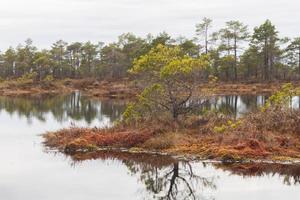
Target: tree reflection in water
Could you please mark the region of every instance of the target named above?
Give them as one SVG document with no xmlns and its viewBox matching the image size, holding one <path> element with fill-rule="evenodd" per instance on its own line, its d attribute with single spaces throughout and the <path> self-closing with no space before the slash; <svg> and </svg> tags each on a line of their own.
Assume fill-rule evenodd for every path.
<svg viewBox="0 0 300 200">
<path fill-rule="evenodd" d="M 214 109 L 225 114 L 230 115 L 236 118 L 238 118 L 248 113 L 256 110 L 265 104 L 270 95 L 229 95 L 225 96 L 215 96 L 208 100 L 204 107 L 207 109 Z M 297 109 L 300 107 L 300 98 L 298 97 L 293 97 L 291 103 L 290 101 L 290 106 Z"/>
<path fill-rule="evenodd" d="M 70 119 L 78 121 L 82 120 L 89 124 L 91 124 L 93 120 L 98 119 L 102 121 L 105 117 L 110 119 L 110 122 L 114 122 L 115 120 L 119 119 L 121 115 L 125 108 L 126 104 L 124 101 L 114 101 L 110 100 L 102 101 L 95 100 L 81 95 L 77 92 L 69 95 L 50 96 L 32 97 L 0 97 L 0 111 L 3 110 L 10 114 L 16 114 L 21 117 L 25 117 L 29 122 L 34 119 L 38 119 L 40 121 L 46 121 L 49 114 L 53 114 L 52 115 L 56 121 L 61 122 L 67 121 Z"/>
<path fill-rule="evenodd" d="M 72 165 L 75 166 L 81 162 L 92 159 L 110 160 L 115 160 L 120 162 L 126 166 L 132 176 L 137 176 L 140 183 L 144 186 L 144 190 L 139 193 L 144 199 L 151 200 L 188 200 L 211 199 L 215 197 L 207 195 L 217 190 L 216 181 L 219 177 L 214 174 L 220 174 L 221 171 L 229 172 L 233 175 L 239 176 L 245 178 L 277 176 L 282 178 L 284 184 L 291 185 L 300 185 L 300 165 L 272 164 L 262 163 L 258 164 L 252 163 L 239 163 L 227 165 L 221 163 L 197 162 L 180 161 L 168 156 L 163 156 L 144 154 L 136 154 L 102 151 L 104 152 L 90 153 L 78 153 L 74 155 L 70 155 L 72 159 Z M 212 177 L 198 173 L 207 167 L 213 167 L 215 171 L 211 173 Z"/>
<path fill-rule="evenodd" d="M 126 102 L 123 101 L 107 100 L 100 101 L 83 96 L 78 92 L 67 95 L 36 97 L 16 97 L 12 98 L 8 97 L 0 97 L 0 111 L 3 110 L 11 114 L 15 113 L 22 117 L 26 117 L 29 121 L 33 119 L 37 119 L 41 121 L 46 121 L 49 113 L 59 122 L 67 121 L 70 119 L 80 121 L 78 120 L 83 120 L 90 125 L 94 119 L 102 120 L 105 118 L 109 118 L 111 122 L 119 119 L 126 106 Z M 253 111 L 265 103 L 267 96 L 244 95 L 240 96 L 231 95 L 227 96 L 214 96 L 208 99 L 195 99 L 188 103 L 193 103 L 197 109 L 195 109 L 196 111 L 217 110 L 225 114 L 235 117 L 240 117 L 244 114 Z M 300 104 L 299 98 L 298 97 L 294 99 L 294 104 Z"/>
<path fill-rule="evenodd" d="M 47 121 L 47 113 L 51 113 L 58 122 L 68 121 L 70 119 L 80 121 L 78 120 L 83 120 L 90 125 L 94 119 L 102 120 L 105 118 L 109 118 L 111 122 L 113 122 L 121 117 L 122 112 L 125 110 L 126 103 L 125 101 L 105 100 L 100 101 L 83 96 L 78 92 L 68 95 L 34 97 L 0 97 L 0 111 L 3 110 L 11 114 L 16 113 L 21 117 L 26 117 L 29 121 L 33 119 L 37 119 L 41 121 Z M 194 110 L 198 111 L 211 110 L 213 109 L 236 118 L 240 117 L 246 113 L 250 112 L 265 104 L 268 97 L 266 96 L 244 95 L 238 96 L 234 95 L 228 96 L 214 96 L 208 99 L 195 99 L 190 101 L 189 103 L 193 103 L 197 109 Z M 293 106 L 299 109 L 300 101 L 300 97 L 293 97 Z"/>
<path fill-rule="evenodd" d="M 255 110 L 259 108 L 261 106 L 265 104 L 266 100 L 269 97 L 265 96 L 247 95 L 236 96 L 238 95 L 227 95 L 229 96 L 212 97 L 214 98 L 210 99 L 208 105 L 210 109 L 214 109 L 219 111 L 225 114 L 230 115 L 236 118 L 238 118 L 245 114 Z"/>
<path fill-rule="evenodd" d="M 212 188 L 216 188 L 216 187 L 213 182 L 214 178 L 208 178 L 199 176 L 201 175 L 196 175 L 193 171 L 193 169 L 190 163 L 185 161 L 184 162 L 182 161 L 183 162 L 178 162 L 174 163 L 170 170 L 163 177 L 161 182 L 167 182 L 163 185 L 167 188 L 166 192 L 167 191 L 166 195 L 159 198 L 160 199 L 176 200 L 179 199 L 201 199 L 205 197 L 200 194 L 197 194 L 198 191 L 200 191 L 200 186 L 208 187 Z M 181 163 L 181 168 L 180 166 Z"/>
<path fill-rule="evenodd" d="M 253 111 L 257 110 L 260 106 L 264 105 L 268 97 L 267 96 L 245 95 L 228 95 L 226 96 L 214 96 L 201 99 L 193 99 L 189 101 L 190 104 L 194 104 L 197 109 L 194 110 L 197 112 L 205 112 L 208 110 L 214 110 L 224 114 L 229 115 L 235 118 L 238 118 L 252 111 Z"/>
<path fill-rule="evenodd" d="M 191 163 L 186 161 L 179 161 L 169 156 L 161 156 L 145 154 L 136 154 L 112 152 L 100 152 L 96 153 L 92 153 L 76 154 L 71 156 L 74 162 L 72 164 L 76 166 L 80 161 L 93 159 L 112 160 L 118 160 L 127 167 L 132 176 L 137 176 L 139 181 L 144 185 L 145 190 L 140 192 L 143 198 L 148 200 L 152 199 L 167 200 L 189 200 L 212 199 L 210 198 L 206 198 L 202 192 L 208 189 L 215 190 L 216 186 L 214 182 L 215 177 L 205 177 L 195 171 Z"/>
</svg>

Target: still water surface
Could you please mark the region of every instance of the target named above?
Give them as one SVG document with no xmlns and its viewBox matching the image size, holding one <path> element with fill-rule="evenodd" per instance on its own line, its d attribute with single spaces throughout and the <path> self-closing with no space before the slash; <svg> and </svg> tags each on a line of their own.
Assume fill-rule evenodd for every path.
<svg viewBox="0 0 300 200">
<path fill-rule="evenodd" d="M 46 152 L 41 143 L 42 139 L 40 134 L 72 125 L 95 127 L 111 126 L 113 121 L 120 118 L 126 104 L 119 101 L 101 101 L 82 97 L 78 92 L 71 95 L 42 98 L 14 98 L 0 97 L 0 156 L 2 160 L 0 164 L 0 200 L 83 200 L 106 199 L 110 200 L 171 199 L 175 200 L 192 199 L 215 199 L 219 200 L 256 199 L 300 199 L 300 167 L 295 165 L 290 166 L 284 165 L 223 165 L 215 163 L 191 162 L 176 160 L 170 157 L 164 156 L 135 155 L 124 153 L 111 153 L 107 152 L 69 157 L 58 153 Z M 237 116 L 250 111 L 264 102 L 265 97 L 257 96 L 230 96 L 219 98 L 213 98 L 205 104 L 207 108 L 224 108 Z M 297 108 L 299 99 L 295 98 L 293 105 Z"/>
</svg>

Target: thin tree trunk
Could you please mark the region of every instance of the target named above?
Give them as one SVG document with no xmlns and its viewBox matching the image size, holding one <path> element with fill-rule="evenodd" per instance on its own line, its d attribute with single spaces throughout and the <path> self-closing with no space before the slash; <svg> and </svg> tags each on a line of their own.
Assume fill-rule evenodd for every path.
<svg viewBox="0 0 300 200">
<path fill-rule="evenodd" d="M 235 56 L 234 60 L 235 58 L 234 63 L 235 61 L 234 66 L 234 79 L 236 82 L 237 78 L 237 39 L 235 35 L 234 42 L 234 58 Z"/>
<path fill-rule="evenodd" d="M 267 39 L 265 39 L 265 48 L 264 52 L 265 50 L 264 61 L 264 73 L 263 71 L 264 75 L 264 80 L 268 80 L 268 61 L 269 63 L 268 59 L 269 61 L 268 56 L 268 52 L 267 47 L 268 49 L 267 45 L 268 47 L 267 43 Z"/>
<path fill-rule="evenodd" d="M 299 73 L 300 75 L 300 45 L 299 47 L 298 51 L 299 49 L 298 54 L 298 63 Z"/>
<path fill-rule="evenodd" d="M 208 53 L 208 27 L 206 27 L 205 40 L 205 51 L 207 55 Z"/>
</svg>

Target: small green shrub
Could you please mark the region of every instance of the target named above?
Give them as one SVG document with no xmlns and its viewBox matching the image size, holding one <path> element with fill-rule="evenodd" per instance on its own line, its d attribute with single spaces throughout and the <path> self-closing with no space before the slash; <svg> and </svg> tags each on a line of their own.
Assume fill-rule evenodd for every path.
<svg viewBox="0 0 300 200">
<path fill-rule="evenodd" d="M 220 126 L 215 126 L 213 130 L 214 130 L 215 133 L 223 133 L 227 130 L 227 126 L 226 125 L 222 125 Z"/>
<path fill-rule="evenodd" d="M 43 80 L 45 82 L 52 82 L 54 79 L 55 78 L 51 75 L 47 75 Z"/>
<path fill-rule="evenodd" d="M 293 96 L 297 96 L 300 95 L 300 89 L 298 88 L 292 87 L 294 86 L 290 83 L 283 85 L 279 91 L 278 91 L 270 97 L 269 98 L 266 103 L 261 109 L 262 112 L 264 112 L 270 109 L 275 109 L 279 108 L 288 107 L 290 102 L 291 102 Z"/>
<path fill-rule="evenodd" d="M 242 122 L 240 121 L 242 120 L 238 120 L 234 122 L 232 120 L 228 120 L 227 123 L 220 126 L 215 126 L 213 130 L 215 131 L 213 132 L 219 133 L 223 133 L 228 130 L 233 130 L 239 127 L 239 124 L 240 126 Z"/>
<path fill-rule="evenodd" d="M 35 79 L 36 81 L 37 75 L 37 73 L 35 72 L 31 72 L 33 73 L 27 73 L 20 77 L 16 80 L 18 84 L 27 84 L 32 83 Z"/>
</svg>

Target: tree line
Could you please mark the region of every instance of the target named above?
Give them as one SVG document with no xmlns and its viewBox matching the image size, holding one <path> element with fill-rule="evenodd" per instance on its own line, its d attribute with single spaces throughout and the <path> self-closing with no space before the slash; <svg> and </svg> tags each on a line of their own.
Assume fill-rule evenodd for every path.
<svg viewBox="0 0 300 200">
<path fill-rule="evenodd" d="M 291 39 L 289 38 L 280 38 L 277 30 L 270 20 L 266 20 L 263 24 L 255 27 L 253 31 L 249 30 L 248 26 L 239 21 L 228 21 L 223 27 L 216 31 L 213 26 L 213 21 L 208 18 L 204 18 L 200 23 L 196 24 L 195 34 L 195 38 L 189 38 L 183 37 L 173 38 L 165 32 L 163 32 L 155 36 L 148 34 L 145 38 L 139 37 L 131 33 L 126 33 L 119 36 L 117 41 L 109 44 L 87 42 L 83 43 L 79 42 L 68 43 L 62 40 L 55 42 L 50 49 L 46 49 L 40 50 L 34 46 L 31 39 L 26 40 L 24 44 L 20 44 L 15 48 L 12 47 L 0 53 L 0 75 L 1 79 L 14 79 L 34 74 L 34 78 L 38 81 L 42 80 L 50 76 L 55 79 L 74 78 L 83 78 L 92 77 L 100 79 L 120 79 L 129 76 L 128 71 L 133 65 L 134 60 L 138 59 L 160 44 L 171 47 L 179 46 L 186 55 L 194 58 L 198 58 L 203 55 L 208 55 L 212 64 L 205 70 L 205 76 L 208 80 L 211 76 L 216 77 L 220 80 L 233 82 L 238 81 L 256 82 L 261 81 L 290 80 L 298 80 L 300 77 L 300 37 Z"/>
</svg>

